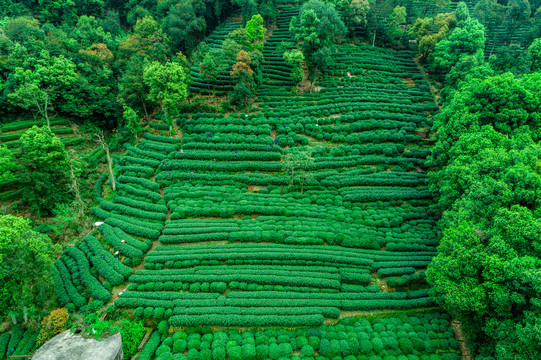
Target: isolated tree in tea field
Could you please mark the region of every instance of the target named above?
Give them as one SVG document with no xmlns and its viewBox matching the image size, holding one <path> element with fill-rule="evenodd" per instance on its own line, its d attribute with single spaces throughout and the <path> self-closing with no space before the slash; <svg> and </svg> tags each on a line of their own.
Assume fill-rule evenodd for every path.
<svg viewBox="0 0 541 360">
<path fill-rule="evenodd" d="M 211 83 L 217 80 L 219 73 L 213 55 L 209 53 L 206 53 L 199 67 L 199 72 L 207 82 L 210 88 Z"/>
<path fill-rule="evenodd" d="M 311 175 L 309 167 L 313 159 L 311 150 L 307 148 L 295 147 L 288 150 L 283 161 L 282 170 L 289 179 L 289 189 L 292 189 L 295 184 L 299 186 L 302 193 L 307 182 L 311 179 Z"/>
<path fill-rule="evenodd" d="M 247 40 L 250 45 L 251 43 L 251 50 L 257 49 L 261 51 L 263 50 L 263 44 L 264 36 L 267 31 L 263 25 L 264 22 L 262 16 L 257 14 L 252 16 L 252 17 L 247 23 L 245 28 L 246 30 Z"/>
<path fill-rule="evenodd" d="M 283 57 L 287 65 L 291 66 L 292 70 L 290 76 L 294 82 L 297 87 L 302 81 L 304 77 L 303 65 L 304 57 L 301 51 L 297 50 L 298 49 L 288 50 L 288 51 L 284 52 Z"/>
<path fill-rule="evenodd" d="M 137 140 L 144 132 L 144 128 L 141 123 L 141 119 L 135 110 L 128 106 L 124 106 L 123 116 L 124 122 L 125 120 L 125 125 L 128 129 L 135 137 Z"/>
<path fill-rule="evenodd" d="M 247 105 L 248 101 L 253 95 L 253 89 L 254 83 L 253 76 L 254 72 L 251 67 L 252 61 L 250 56 L 246 51 L 242 50 L 237 55 L 237 63 L 234 64 L 230 74 L 236 83 L 234 91 L 229 94 L 229 98 L 232 104 L 243 107 Z"/>
</svg>

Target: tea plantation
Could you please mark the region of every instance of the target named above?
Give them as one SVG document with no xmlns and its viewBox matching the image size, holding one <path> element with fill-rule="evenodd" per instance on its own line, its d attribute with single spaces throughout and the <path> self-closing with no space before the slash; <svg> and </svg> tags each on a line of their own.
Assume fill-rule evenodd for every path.
<svg viewBox="0 0 541 360">
<path fill-rule="evenodd" d="M 0 360 L 37 358 L 35 351 L 66 330 L 101 341 L 120 333 L 125 360 L 541 360 L 541 105 L 541 0 L 235 0 L 85 1 L 8 0 L 0 3 Z"/>
<path fill-rule="evenodd" d="M 430 150 L 431 115 L 437 110 L 428 86 L 409 53 L 359 45 L 335 45 L 332 49 L 335 59 L 330 74 L 316 84 L 319 91 L 299 96 L 290 92 L 286 65 L 273 55 L 273 39 L 282 37 L 279 27 L 266 44 L 268 73 L 257 99 L 258 111 L 248 114 L 186 113 L 177 118 L 178 133 L 174 135 L 149 129 L 138 147 L 127 144 L 125 153 L 115 161 L 116 192 L 112 194 L 108 174 L 104 174 L 95 186 L 93 214 L 103 222 L 94 233 L 64 252 L 55 265 L 55 287 L 60 304 L 70 309 L 93 310 L 111 302 L 108 310 L 123 309 L 157 327 L 138 359 L 277 359 L 282 358 L 357 359 L 458 359 L 458 346 L 447 315 L 438 313 L 428 293 L 424 270 L 435 254 L 437 243 L 435 223 L 429 208 L 432 201 L 426 183 L 425 159 Z M 359 319 L 354 316 L 375 313 L 386 314 L 384 318 Z M 108 249 L 120 252 L 115 258 Z"/>
</svg>

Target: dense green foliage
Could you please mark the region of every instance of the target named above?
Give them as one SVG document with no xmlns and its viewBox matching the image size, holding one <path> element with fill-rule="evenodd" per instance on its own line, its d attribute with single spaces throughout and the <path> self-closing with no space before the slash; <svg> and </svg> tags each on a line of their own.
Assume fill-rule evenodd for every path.
<svg viewBox="0 0 541 360">
<path fill-rule="evenodd" d="M 441 225 L 444 230 L 438 255 L 427 271 L 427 279 L 434 284 L 434 292 L 448 310 L 462 318 L 472 343 L 480 353 L 495 354 L 497 358 L 508 358 L 518 353 L 533 357 L 541 351 L 531 337 L 535 335 L 535 314 L 539 314 L 535 299 L 539 293 L 532 277 L 540 271 L 538 212 L 541 181 L 539 170 L 541 150 L 537 141 L 539 137 L 537 119 L 540 113 L 530 105 L 539 94 L 540 74 L 530 74 L 518 80 L 510 73 L 486 78 L 481 81 L 465 82 L 437 118 L 438 142 L 434 148 L 431 162 L 438 170 L 428 178 L 431 188 L 438 197 L 438 207 L 443 213 Z"/>
<path fill-rule="evenodd" d="M 20 177 L 21 182 L 24 187 L 22 200 L 30 205 L 33 210 L 39 212 L 43 211 L 51 213 L 56 203 L 67 201 L 69 161 L 65 148 L 61 141 L 51 131 L 48 127 L 39 128 L 34 126 L 23 134 L 20 139 L 21 145 L 21 159 L 22 167 Z"/>
<path fill-rule="evenodd" d="M 328 46 L 333 38 L 343 36 L 346 31 L 345 25 L 338 14 L 332 3 L 324 3 L 318 0 L 310 0 L 301 7 L 299 17 L 293 17 L 290 24 L 289 30 L 294 39 L 299 42 L 306 61 L 307 66 L 311 83 L 315 81 L 317 75 L 317 71 L 324 71 L 328 67 L 331 60 Z"/>
<path fill-rule="evenodd" d="M 428 179 L 430 190 L 437 198 L 436 208 L 441 217 L 440 223 L 441 237 L 438 253 L 426 272 L 427 281 L 432 285 L 434 299 L 448 311 L 462 321 L 470 347 L 476 356 L 500 359 L 537 358 L 541 352 L 537 326 L 539 289 L 534 278 L 539 276 L 541 269 L 539 246 L 539 194 L 541 183 L 539 167 L 541 152 L 538 120 L 541 114 L 538 108 L 541 78 L 539 73 L 526 73 L 535 69 L 537 40 L 532 44 L 528 53 L 514 52 L 515 57 L 531 57 L 526 66 L 519 66 L 516 59 L 502 60 L 501 53 L 486 62 L 483 55 L 482 36 L 474 36 L 477 21 L 471 19 L 465 6 L 460 6 L 456 11 L 457 25 L 448 38 L 438 43 L 434 56 L 434 63 L 446 72 L 446 99 L 442 111 L 434 119 L 437 141 L 427 164 L 433 168 Z M 509 2 L 507 15 L 518 21 L 524 14 L 526 2 Z M 480 2 L 473 14 L 478 16 L 485 11 L 500 11 L 495 4 Z M 454 46 L 460 57 L 453 57 L 446 46 Z M 480 17 L 485 26 L 494 26 L 486 18 Z M 452 39 L 462 42 L 452 45 Z"/>
<path fill-rule="evenodd" d="M 0 269 L 1 299 L 0 313 L 3 317 L 9 312 L 17 313 L 24 308 L 33 314 L 39 313 L 41 303 L 49 294 L 49 285 L 51 281 L 51 267 L 55 257 L 59 251 L 58 246 L 53 245 L 47 235 L 32 231 L 28 220 L 10 215 L 2 215 L 0 219 L 0 261 L 2 265 Z"/>
<path fill-rule="evenodd" d="M 84 327 L 83 334 L 87 334 L 87 336 L 100 340 L 116 332 L 120 333 L 122 337 L 122 348 L 124 356 L 129 357 L 133 357 L 137 352 L 137 348 L 144 335 L 145 330 L 142 322 L 138 321 L 131 321 L 127 319 L 123 319 L 119 321 L 100 320 L 98 314 L 90 314 L 84 318 L 87 326 Z"/>
</svg>

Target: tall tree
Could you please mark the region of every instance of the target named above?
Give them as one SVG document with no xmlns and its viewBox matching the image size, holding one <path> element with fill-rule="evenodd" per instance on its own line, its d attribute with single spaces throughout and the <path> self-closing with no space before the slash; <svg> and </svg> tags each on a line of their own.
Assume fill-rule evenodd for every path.
<svg viewBox="0 0 541 360">
<path fill-rule="evenodd" d="M 541 332 L 539 328 L 541 287 L 538 280 L 541 275 L 541 225 L 539 193 L 541 189 L 541 153 L 539 125 L 541 111 L 539 107 L 541 84 L 541 74 L 535 73 L 516 78 L 510 72 L 482 79 L 482 75 L 466 79 L 434 119 L 437 141 L 427 164 L 434 170 L 429 173 L 429 186 L 437 202 L 436 211 L 441 216 L 440 225 L 442 232 L 437 255 L 427 269 L 427 280 L 433 289 L 431 294 L 438 304 L 461 321 L 474 357 L 504 359 L 535 359 L 541 354 Z M 466 55 L 458 62 L 456 71 L 477 72 L 487 65 L 473 55 Z M 468 69 L 464 67 L 466 61 L 481 64 Z"/>
<path fill-rule="evenodd" d="M 317 77 L 317 72 L 325 68 L 329 59 L 327 56 L 322 56 L 329 52 L 325 49 L 334 39 L 345 35 L 346 28 L 337 11 L 332 4 L 322 2 L 318 0 L 310 0 L 300 9 L 300 17 L 293 17 L 290 24 L 290 32 L 294 38 L 299 44 L 305 58 L 311 82 L 311 89 Z"/>
<path fill-rule="evenodd" d="M 99 132 L 95 134 L 96 140 L 95 140 L 98 145 L 102 147 L 106 154 L 106 158 L 108 166 L 109 173 L 109 177 L 111 182 L 113 192 L 117 191 L 116 190 L 116 182 L 113 170 L 113 163 L 112 158 L 109 147 L 106 141 L 105 136 L 103 131 L 99 131 Z"/>
<path fill-rule="evenodd" d="M 406 8 L 403 6 L 396 6 L 393 11 L 389 16 L 389 23 L 387 33 L 388 38 L 393 44 L 397 42 L 399 38 L 404 37 L 405 31 L 400 25 L 406 23 Z"/>
<path fill-rule="evenodd" d="M 501 73 L 510 72 L 516 75 L 521 75 L 530 72 L 531 62 L 526 49 L 522 46 L 516 43 L 512 43 L 506 46 L 499 46 L 489 58 L 489 63 L 496 73 Z"/>
<path fill-rule="evenodd" d="M 507 13 L 506 15 L 512 23 L 524 23 L 530 20 L 531 13 L 531 9 L 530 4 L 528 0 L 509 0 L 507 7 Z"/>
<path fill-rule="evenodd" d="M 484 54 L 480 52 L 476 52 L 475 54 L 462 56 L 458 62 L 452 68 L 445 78 L 445 86 L 440 93 L 446 98 L 452 98 L 457 89 L 460 89 L 462 84 L 472 81 L 474 79 L 484 80 L 486 78 L 494 75 L 494 71 L 490 65 L 484 60 Z"/>
<path fill-rule="evenodd" d="M 265 22 L 265 25 L 268 26 L 276 21 L 278 13 L 277 5 L 277 1 L 275 0 L 260 0 L 258 6 L 258 12 L 263 18 Z"/>
<path fill-rule="evenodd" d="M 346 29 L 341 16 L 334 5 L 330 3 L 325 3 L 319 0 L 310 0 L 303 5 L 300 11 L 300 13 L 311 10 L 315 11 L 316 15 L 320 22 L 317 28 L 318 36 L 324 44 L 328 44 L 337 39 L 346 35 Z"/>
<path fill-rule="evenodd" d="M 368 20 L 368 16 L 370 9 L 370 5 L 369 0 L 349 0 L 341 2 L 342 6 L 340 8 L 343 16 L 344 22 L 347 28 L 349 33 L 354 35 L 358 33 L 358 29 L 362 29 L 366 27 Z"/>
<path fill-rule="evenodd" d="M 292 67 L 291 75 L 290 76 L 297 87 L 302 81 L 304 77 L 303 64 L 304 59 L 304 55 L 297 49 L 294 49 L 283 52 L 283 57 L 286 64 Z"/>
<path fill-rule="evenodd" d="M 251 61 L 251 67 L 254 72 L 253 78 L 256 88 L 262 84 L 263 80 L 263 71 L 264 57 L 262 51 L 258 50 L 259 49 L 255 49 L 253 50 L 248 53 L 250 57 Z"/>
<path fill-rule="evenodd" d="M 147 16 L 138 19 L 133 29 L 133 33 L 124 41 L 119 46 L 120 54 L 122 58 L 128 60 L 137 57 L 140 59 L 146 58 L 152 61 L 157 61 L 164 62 L 171 57 L 170 46 L 170 39 L 163 31 L 155 20 L 151 16 Z"/>
<path fill-rule="evenodd" d="M 456 19 L 453 13 L 447 13 L 443 14 L 439 14 L 434 18 L 418 18 L 413 25 L 408 31 L 408 35 L 412 36 L 416 41 L 419 53 L 425 59 L 433 52 L 437 44 L 443 39 L 448 36 L 455 24 Z M 436 26 L 437 32 L 432 31 Z"/>
<path fill-rule="evenodd" d="M 471 16 L 469 9 L 467 5 L 464 1 L 460 1 L 457 5 L 457 6 L 454 12 L 456 19 L 458 28 L 463 26 L 463 22 L 468 20 Z"/>
<path fill-rule="evenodd" d="M 232 46 L 231 40 L 248 53 L 256 50 L 261 51 L 263 50 L 263 41 L 266 30 L 263 25 L 263 19 L 260 14 L 256 14 L 247 22 L 246 26 L 237 29 L 228 34 L 224 44 L 226 46 Z M 234 51 L 230 52 L 234 54 Z"/>
<path fill-rule="evenodd" d="M 216 81 L 219 75 L 217 66 L 214 57 L 211 53 L 206 53 L 199 67 L 199 72 L 207 82 L 209 85 L 215 81 Z"/>
<path fill-rule="evenodd" d="M 448 7 L 448 6 L 451 1 L 449 0 L 424 0 L 417 6 L 412 9 L 407 9 L 409 10 L 417 10 L 417 11 L 414 15 L 417 17 L 425 17 L 430 9 L 435 9 L 437 13 L 438 12 Z M 411 2 L 412 4 L 413 6 L 413 2 Z"/>
<path fill-rule="evenodd" d="M 378 26 L 380 25 L 380 21 L 384 20 L 391 12 L 395 5 L 395 0 L 370 0 L 370 15 L 369 22 L 370 32 L 372 36 L 372 46 L 375 46 L 378 30 Z"/>
<path fill-rule="evenodd" d="M 541 275 L 541 219 L 537 215 L 540 204 L 535 195 L 541 188 L 541 177 L 537 169 L 541 156 L 541 147 L 533 142 L 526 130 L 517 137 L 500 134 L 487 125 L 476 132 L 463 134 L 451 147 L 452 158 L 446 167 L 431 176 L 431 183 L 441 192 L 455 195 L 455 201 L 447 204 L 441 223 L 445 230 L 441 239 L 437 255 L 427 269 L 427 280 L 433 287 L 432 295 L 440 305 L 461 321 L 467 335 L 470 347 L 476 354 L 494 356 L 498 359 L 533 358 L 541 354 L 541 345 L 537 340 L 541 334 L 533 318 L 541 315 L 536 299 L 541 295 L 541 289 L 535 279 Z"/>
<path fill-rule="evenodd" d="M 134 137 L 138 140 L 140 136 L 144 133 L 145 130 L 141 122 L 140 117 L 135 110 L 127 106 L 123 106 L 124 111 L 123 112 L 123 120 L 124 118 L 126 128 L 131 132 Z"/>
<path fill-rule="evenodd" d="M 499 41 L 505 44 L 509 44 L 512 39 L 512 34 L 514 34 L 518 31 L 520 27 L 529 25 L 530 18 L 531 14 L 531 9 L 530 4 L 528 0 L 508 0 L 506 8 L 505 15 L 503 19 L 503 24 L 505 28 L 504 37 Z M 516 40 L 523 45 L 525 45 L 526 37 L 520 37 Z"/>
<path fill-rule="evenodd" d="M 162 22 L 162 30 L 168 35 L 171 40 L 172 47 L 174 52 L 183 51 L 190 51 L 197 46 L 199 42 L 205 35 L 207 24 L 203 15 L 206 10 L 205 2 L 198 0 L 187 1 L 179 2 L 175 5 L 171 7 L 166 16 Z"/>
<path fill-rule="evenodd" d="M 147 120 L 149 119 L 149 111 L 153 105 L 153 103 L 149 101 L 146 96 L 149 90 L 143 79 L 143 67 L 140 62 L 140 58 L 136 57 L 127 62 L 123 75 L 119 78 L 119 89 L 118 98 L 125 102 L 130 107 L 141 111 L 143 112 Z"/>
<path fill-rule="evenodd" d="M 60 246 L 52 244 L 48 236 L 32 231 L 29 220 L 9 215 L 2 215 L 0 219 L 0 285 L 0 315 L 6 315 L 8 311 L 22 312 L 24 307 L 29 309 L 31 315 L 39 315 L 43 307 L 51 282 L 51 269 L 57 255 L 61 250 Z"/>
<path fill-rule="evenodd" d="M 250 55 L 245 50 L 241 50 L 237 55 L 237 62 L 233 66 L 230 74 L 236 83 L 234 91 L 230 95 L 230 100 L 232 104 L 244 107 L 248 104 L 249 99 L 253 96 L 253 87 L 254 83 L 253 76 L 254 73 L 251 67 L 252 61 Z"/>
<path fill-rule="evenodd" d="M 480 0 L 476 5 L 473 10 L 473 16 L 481 22 L 485 27 L 491 35 L 497 27 L 501 25 L 505 11 L 505 7 L 503 5 L 499 4 L 497 0 Z"/>
<path fill-rule="evenodd" d="M 531 60 L 531 64 L 530 71 L 533 72 L 539 70 L 541 67 L 541 38 L 535 39 L 528 48 L 528 54 Z"/>
<path fill-rule="evenodd" d="M 253 15 L 257 13 L 257 1 L 255 0 L 233 0 L 231 1 L 241 7 L 241 13 L 244 24 L 246 24 L 248 18 L 249 20 Z"/>
<path fill-rule="evenodd" d="M 535 13 L 532 19 L 531 18 L 531 23 L 532 25 L 529 32 L 529 39 L 528 39 L 530 42 L 534 40 L 532 39 L 540 38 L 541 36 L 541 5 L 535 12 Z"/>
<path fill-rule="evenodd" d="M 264 36 L 267 31 L 263 25 L 264 22 L 262 16 L 258 14 L 252 16 L 252 18 L 247 22 L 245 27 L 246 31 L 247 39 L 248 43 L 251 45 L 249 49 L 251 51 L 256 49 L 262 51 L 263 49 L 263 44 Z"/>
<path fill-rule="evenodd" d="M 311 84 L 315 81 L 317 74 L 317 69 L 315 65 L 316 61 L 314 54 L 325 45 L 323 39 L 319 38 L 318 30 L 320 22 L 315 11 L 313 10 L 302 11 L 299 19 L 293 17 L 290 26 L 290 31 L 297 42 L 301 42 L 301 48 L 304 55 L 309 72 L 309 76 Z"/>
<path fill-rule="evenodd" d="M 30 205 L 32 211 L 38 214 L 51 212 L 57 203 L 63 202 L 69 200 L 67 181 L 69 178 L 69 165 L 66 151 L 63 143 L 51 131 L 48 127 L 40 127 L 34 126 L 23 134 L 20 139 L 21 147 L 20 157 L 22 165 L 22 169 L 20 177 L 23 188 L 23 192 L 22 201 Z"/>
<path fill-rule="evenodd" d="M 485 41 L 485 31 L 484 27 L 479 21 L 472 18 L 469 13 L 465 4 L 461 2 L 455 13 L 457 20 L 457 26 L 448 37 L 440 41 L 436 46 L 434 53 L 434 62 L 437 67 L 447 73 L 459 60 L 461 56 L 470 55 L 480 51 L 484 51 Z"/>
<path fill-rule="evenodd" d="M 147 63 L 144 67 L 143 77 L 144 83 L 149 87 L 149 92 L 146 97 L 153 101 L 157 101 L 165 115 L 167 122 L 171 125 L 180 112 L 180 103 L 187 98 L 188 76 L 184 67 L 179 62 L 169 62 L 164 64 L 154 61 Z"/>
<path fill-rule="evenodd" d="M 12 105 L 27 109 L 34 108 L 44 117 L 49 127 L 49 112 L 55 103 L 64 104 L 73 100 L 69 94 L 70 89 L 74 84 L 78 77 L 75 64 L 63 56 L 50 56 L 48 51 L 43 50 L 36 62 L 33 69 L 16 68 L 12 78 L 17 84 L 11 93 L 8 93 L 8 99 Z"/>
<path fill-rule="evenodd" d="M 92 16 L 82 15 L 77 22 L 75 36 L 80 44 L 81 48 L 86 48 L 98 43 L 112 44 L 113 40 L 111 34 L 105 32 L 103 28 L 98 24 L 98 20 Z"/>
<path fill-rule="evenodd" d="M 64 21 L 67 22 L 73 22 L 76 18 L 76 8 L 74 0 L 38 0 L 41 18 L 42 18 L 44 22 L 49 22 L 59 24 Z"/>
<path fill-rule="evenodd" d="M 541 75 L 537 73 L 526 75 L 520 79 L 515 78 L 512 74 L 506 73 L 481 80 L 475 79 L 462 87 L 460 93 L 456 94 L 442 111 L 434 120 L 434 127 L 438 134 L 438 141 L 433 148 L 429 166 L 436 168 L 443 167 L 452 156 L 449 152 L 449 145 L 455 142 L 462 134 L 475 131 L 482 126 L 490 125 L 497 131 L 506 135 L 527 130 L 535 141 L 541 140 L 541 124 L 538 117 L 539 111 L 537 104 L 541 99 Z"/>
</svg>

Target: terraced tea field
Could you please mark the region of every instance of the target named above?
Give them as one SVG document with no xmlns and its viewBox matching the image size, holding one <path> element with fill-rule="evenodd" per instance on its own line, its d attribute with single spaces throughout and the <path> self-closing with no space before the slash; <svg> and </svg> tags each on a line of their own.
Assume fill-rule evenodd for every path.
<svg viewBox="0 0 541 360">
<path fill-rule="evenodd" d="M 258 93 L 259 112 L 247 114 L 192 113 L 180 116 L 177 136 L 149 130 L 138 147 L 127 145 L 125 154 L 115 162 L 117 193 L 111 193 L 108 176 L 103 175 L 93 193 L 99 205 L 92 212 L 105 223 L 74 248 L 66 250 L 56 265 L 55 283 L 60 301 L 69 307 L 98 308 L 109 302 L 151 323 L 179 331 L 162 342 L 158 333 L 152 336 L 139 359 L 150 359 L 166 353 L 177 358 L 225 359 L 304 358 L 352 358 L 378 354 L 407 359 L 456 359 L 458 347 L 447 316 L 436 312 L 423 273 L 435 253 L 437 244 L 435 221 L 430 212 L 431 196 L 426 185 L 425 159 L 429 152 L 431 115 L 437 110 L 427 84 L 412 59 L 412 54 L 358 45 L 334 46 L 335 61 L 331 75 L 316 84 L 316 92 L 297 96 L 281 83 L 279 59 L 269 57 L 269 81 Z M 391 319 L 358 320 L 355 316 L 390 312 Z M 394 310 L 406 310 L 414 316 L 397 315 Z M 250 335 L 238 329 L 260 328 Z"/>
</svg>

